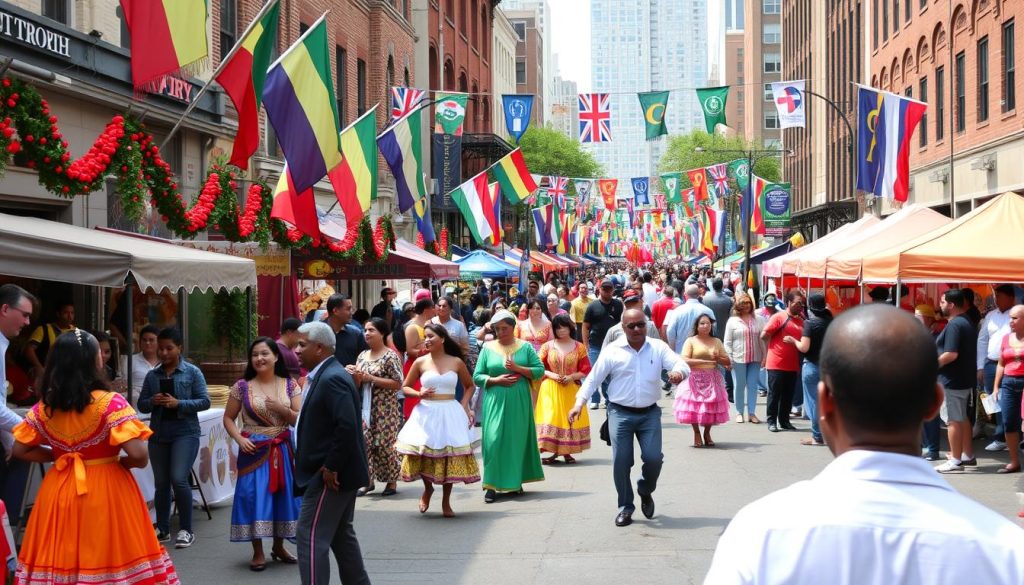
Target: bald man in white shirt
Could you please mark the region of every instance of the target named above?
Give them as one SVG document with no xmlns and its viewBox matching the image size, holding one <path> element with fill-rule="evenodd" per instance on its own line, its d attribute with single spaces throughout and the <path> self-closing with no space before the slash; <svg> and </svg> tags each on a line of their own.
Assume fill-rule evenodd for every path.
<svg viewBox="0 0 1024 585">
<path fill-rule="evenodd" d="M 932 336 L 908 313 L 890 305 L 871 304 L 847 311 L 834 320 L 824 339 L 819 365 L 818 408 L 822 433 L 836 459 L 812 480 L 799 482 L 748 505 L 735 516 L 720 539 L 705 584 L 722 585 L 766 583 L 850 585 L 899 583 L 903 585 L 962 585 L 966 583 L 1024 584 L 1024 529 L 954 490 L 919 454 L 921 424 L 935 417 L 943 401 L 943 388 L 937 381 L 938 366 Z"/>
</svg>

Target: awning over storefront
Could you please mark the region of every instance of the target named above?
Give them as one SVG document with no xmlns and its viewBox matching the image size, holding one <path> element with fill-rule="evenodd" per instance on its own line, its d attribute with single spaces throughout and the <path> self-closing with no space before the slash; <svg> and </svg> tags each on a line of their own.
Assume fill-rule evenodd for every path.
<svg viewBox="0 0 1024 585">
<path fill-rule="evenodd" d="M 15 276 L 95 286 L 120 288 L 133 281 L 142 289 L 202 291 L 213 289 L 243 289 L 256 285 L 256 268 L 253 260 L 182 247 L 165 241 L 80 227 L 36 218 L 0 214 L 0 273 Z"/>
<path fill-rule="evenodd" d="M 399 279 L 416 279 L 427 278 L 436 280 L 453 279 L 460 277 L 459 265 L 427 252 L 404 240 L 398 239 L 396 243 L 396 249 L 391 251 L 385 262 L 365 261 L 360 263 L 350 260 L 333 260 L 321 257 L 293 255 L 292 263 L 299 278 L 308 279 L 340 280 Z"/>
<path fill-rule="evenodd" d="M 1024 257 L 1020 250 L 1021 235 L 1024 231 L 1024 198 L 1014 193 L 1004 193 L 967 214 L 904 244 L 900 244 L 863 258 L 863 280 L 869 282 L 892 282 L 899 279 L 905 282 L 977 282 L 988 283 L 1019 282 L 1024 280 Z"/>
</svg>

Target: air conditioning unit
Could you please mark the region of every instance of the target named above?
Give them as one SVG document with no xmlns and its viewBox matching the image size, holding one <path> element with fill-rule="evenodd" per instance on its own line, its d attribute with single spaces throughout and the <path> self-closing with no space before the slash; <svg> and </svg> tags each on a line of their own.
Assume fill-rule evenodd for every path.
<svg viewBox="0 0 1024 585">
<path fill-rule="evenodd" d="M 991 171 L 995 169 L 996 163 L 995 157 L 992 154 L 987 156 L 973 159 L 970 164 L 971 170 L 978 170 Z"/>
</svg>

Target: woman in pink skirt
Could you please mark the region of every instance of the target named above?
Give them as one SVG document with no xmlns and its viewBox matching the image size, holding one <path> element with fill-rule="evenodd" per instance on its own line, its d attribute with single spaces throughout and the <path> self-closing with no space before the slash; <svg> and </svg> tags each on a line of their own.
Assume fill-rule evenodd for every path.
<svg viewBox="0 0 1024 585">
<path fill-rule="evenodd" d="M 681 424 L 691 424 L 694 432 L 694 442 L 692 447 L 715 447 L 709 427 L 727 422 L 729 415 L 728 399 L 723 375 L 718 366 L 730 367 L 730 362 L 722 342 L 712 335 L 713 321 L 708 315 L 701 315 L 696 322 L 692 335 L 685 341 L 681 354 L 691 371 L 689 377 L 678 386 L 674 406 L 676 420 Z M 702 438 L 700 426 L 704 426 Z"/>
</svg>

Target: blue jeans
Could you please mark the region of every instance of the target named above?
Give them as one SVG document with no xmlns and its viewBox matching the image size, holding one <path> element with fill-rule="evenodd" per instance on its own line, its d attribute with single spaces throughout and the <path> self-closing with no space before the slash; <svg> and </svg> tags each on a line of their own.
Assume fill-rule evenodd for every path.
<svg viewBox="0 0 1024 585">
<path fill-rule="evenodd" d="M 599 404 L 601 401 L 601 397 L 603 394 L 607 406 L 607 400 L 608 378 L 601 384 L 599 392 L 596 388 L 591 397 L 591 404 Z M 587 351 L 588 355 L 588 358 L 592 367 L 596 362 L 599 356 L 600 348 L 588 347 Z"/>
<path fill-rule="evenodd" d="M 190 485 L 190 472 L 199 450 L 199 437 L 178 437 L 172 442 L 158 442 L 154 440 L 149 440 L 149 454 L 154 476 L 155 490 L 154 502 L 157 516 L 157 528 L 159 532 L 170 534 L 171 491 L 177 504 L 179 519 L 179 529 L 192 532 L 192 491 Z"/>
<path fill-rule="evenodd" d="M 1005 425 L 1005 432 L 1021 433 L 1022 421 L 1022 394 L 1024 394 L 1024 377 L 1003 376 L 999 390 L 998 401 Z M 1015 449 L 1018 445 L 1009 445 L 1009 449 Z"/>
<path fill-rule="evenodd" d="M 922 436 L 922 448 L 927 454 L 938 455 L 940 450 L 940 443 L 941 425 L 939 415 L 931 420 L 924 422 Z"/>
<path fill-rule="evenodd" d="M 732 377 L 734 385 L 734 398 L 736 413 L 742 415 L 755 415 L 758 384 L 761 372 L 760 362 L 750 362 L 748 363 L 732 363 Z"/>
<path fill-rule="evenodd" d="M 994 382 L 998 361 L 986 360 L 984 367 L 984 392 L 991 395 L 993 391 Z M 1004 441 L 1004 426 L 1003 422 L 1004 418 L 1002 412 L 994 414 L 995 428 L 993 436 L 993 440 Z"/>
<path fill-rule="evenodd" d="M 633 436 L 636 436 L 640 446 L 642 465 L 641 478 L 637 483 L 637 491 L 642 495 L 650 495 L 655 491 L 663 463 L 661 415 L 661 408 L 656 406 L 643 413 L 630 412 L 610 402 L 608 408 L 609 434 L 612 442 L 613 476 L 617 494 L 619 511 L 631 514 L 635 511 L 633 491 L 631 481 L 631 470 L 634 464 Z"/>
<path fill-rule="evenodd" d="M 818 389 L 818 384 L 820 380 L 820 375 L 818 365 L 805 360 L 802 367 L 802 373 L 803 403 L 804 413 L 809 419 L 811 423 L 811 431 L 813 440 L 817 442 L 823 442 L 823 438 L 820 430 L 819 423 L 816 413 L 816 405 Z"/>
<path fill-rule="evenodd" d="M 758 392 L 762 391 L 767 392 L 768 388 L 767 375 L 767 368 L 761 368 L 760 373 L 758 379 Z"/>
<path fill-rule="evenodd" d="M 791 408 L 803 408 L 804 402 L 804 393 L 803 386 L 798 379 L 798 383 L 795 385 L 791 402 Z M 803 359 L 800 364 L 804 363 Z M 798 372 L 798 378 L 800 375 Z M 802 371 L 802 364 L 801 369 Z"/>
</svg>

